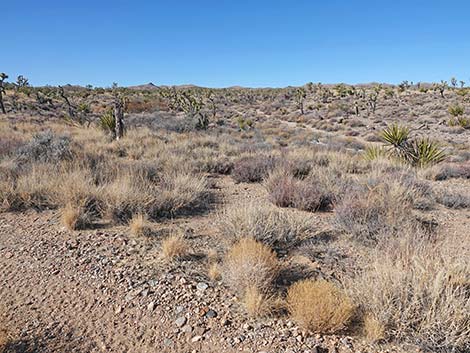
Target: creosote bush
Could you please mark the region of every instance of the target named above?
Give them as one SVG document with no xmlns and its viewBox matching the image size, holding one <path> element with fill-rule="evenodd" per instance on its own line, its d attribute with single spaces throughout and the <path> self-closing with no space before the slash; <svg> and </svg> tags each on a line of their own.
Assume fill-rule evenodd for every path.
<svg viewBox="0 0 470 353">
<path fill-rule="evenodd" d="M 317 333 L 334 333 L 345 329 L 350 321 L 354 313 L 354 306 L 350 298 L 340 289 L 333 284 L 324 280 L 303 280 L 293 284 L 288 290 L 287 297 L 287 306 L 292 319 L 296 321 L 302 329 Z"/>
</svg>

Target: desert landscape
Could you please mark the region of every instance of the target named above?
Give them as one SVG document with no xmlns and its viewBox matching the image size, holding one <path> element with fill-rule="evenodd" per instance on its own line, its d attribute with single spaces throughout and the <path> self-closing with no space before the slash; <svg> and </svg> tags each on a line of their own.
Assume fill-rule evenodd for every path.
<svg viewBox="0 0 470 353">
<path fill-rule="evenodd" d="M 15 78 L 2 74 L 0 89 L 0 352 L 346 352 L 470 352 L 470 90 L 463 81 L 453 78 L 434 83 L 403 82 L 399 85 L 372 83 L 360 85 L 308 83 L 300 87 L 270 88 L 167 86 L 149 84 L 128 87 L 32 86 L 24 75 Z"/>
</svg>

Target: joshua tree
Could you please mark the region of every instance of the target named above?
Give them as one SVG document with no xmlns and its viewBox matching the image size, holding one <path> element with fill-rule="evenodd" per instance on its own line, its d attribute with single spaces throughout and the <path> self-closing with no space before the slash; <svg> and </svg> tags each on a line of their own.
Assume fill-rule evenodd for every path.
<svg viewBox="0 0 470 353">
<path fill-rule="evenodd" d="M 459 81 L 460 85 L 460 88 L 464 88 L 465 84 L 465 81 L 461 80 Z"/>
<path fill-rule="evenodd" d="M 18 75 L 16 83 L 17 89 L 19 91 L 24 87 L 28 87 L 29 85 L 28 79 L 22 75 Z"/>
<path fill-rule="evenodd" d="M 3 114 L 6 114 L 6 110 L 3 101 L 3 95 L 5 92 L 4 82 L 8 77 L 8 75 L 4 73 L 0 73 L 0 108 Z"/>
<path fill-rule="evenodd" d="M 63 87 L 62 86 L 58 86 L 58 94 L 63 98 L 67 105 L 70 118 L 75 118 L 75 112 L 74 107 L 71 103 L 69 99 L 66 95 Z"/>
<path fill-rule="evenodd" d="M 372 113 L 375 113 L 377 104 L 377 101 L 379 97 L 380 92 L 382 89 L 382 85 L 378 85 L 374 87 L 372 92 L 368 95 L 368 103 L 372 111 Z"/>
<path fill-rule="evenodd" d="M 122 99 L 118 98 L 115 101 L 114 109 L 115 125 L 115 136 L 116 140 L 118 140 L 122 138 L 124 134 L 124 118 L 123 107 L 123 103 Z"/>
<path fill-rule="evenodd" d="M 305 89 L 301 88 L 298 88 L 295 93 L 295 100 L 297 105 L 300 110 L 302 115 L 304 114 L 304 101 L 306 97 L 306 93 Z"/>
<path fill-rule="evenodd" d="M 450 81 L 453 88 L 456 88 L 457 86 L 457 79 L 454 77 L 452 77 Z"/>
<path fill-rule="evenodd" d="M 434 89 L 439 92 L 442 98 L 445 98 L 444 95 L 445 90 L 447 89 L 448 85 L 447 81 L 441 80 L 442 81 L 438 84 L 434 84 Z"/>
</svg>

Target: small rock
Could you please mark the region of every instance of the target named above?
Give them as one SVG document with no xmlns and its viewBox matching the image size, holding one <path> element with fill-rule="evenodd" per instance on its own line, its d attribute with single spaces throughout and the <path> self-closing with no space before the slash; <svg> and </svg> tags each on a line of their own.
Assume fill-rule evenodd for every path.
<svg viewBox="0 0 470 353">
<path fill-rule="evenodd" d="M 153 301 L 149 303 L 147 307 L 148 312 L 149 311 L 153 311 L 155 307 L 155 302 Z"/>
<path fill-rule="evenodd" d="M 183 326 L 181 330 L 186 333 L 191 333 L 192 331 L 192 327 L 190 325 L 187 325 Z"/>
<path fill-rule="evenodd" d="M 198 335 L 196 336 L 194 336 L 191 340 L 192 343 L 198 342 L 198 341 L 202 340 L 202 336 Z"/>
<path fill-rule="evenodd" d="M 163 342 L 165 346 L 170 347 L 168 346 L 173 346 L 173 340 L 169 339 L 170 338 L 165 338 Z"/>
<path fill-rule="evenodd" d="M 208 284 L 203 282 L 198 282 L 196 286 L 197 290 L 201 291 L 201 292 L 206 290 L 208 288 Z"/>
<path fill-rule="evenodd" d="M 204 315 L 208 318 L 213 318 L 217 317 L 217 312 L 211 309 L 212 310 L 210 310 Z"/>
<path fill-rule="evenodd" d="M 178 327 L 182 327 L 187 321 L 186 317 L 182 316 L 182 317 L 177 318 L 175 322 L 175 323 Z"/>
</svg>

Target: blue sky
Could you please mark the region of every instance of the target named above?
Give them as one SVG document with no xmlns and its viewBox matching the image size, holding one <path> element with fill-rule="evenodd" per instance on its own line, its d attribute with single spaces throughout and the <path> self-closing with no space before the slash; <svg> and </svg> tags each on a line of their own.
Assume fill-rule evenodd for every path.
<svg viewBox="0 0 470 353">
<path fill-rule="evenodd" d="M 437 81 L 454 76 L 470 83 L 470 1 L 458 0 L 390 0 L 386 1 L 358 0 L 289 0 L 253 1 L 243 0 L 180 0 L 176 1 L 70 0 L 3 0 L 0 8 L 2 21 L 0 69 L 13 77 L 23 73 L 34 85 L 55 84 L 91 84 L 97 86 L 110 86 L 114 81 L 123 86 L 152 82 L 156 84 L 179 84 L 190 83 L 213 87 L 237 85 L 254 87 L 300 85 L 310 81 L 328 83 L 342 82 L 353 83 L 366 82 Z"/>
</svg>

